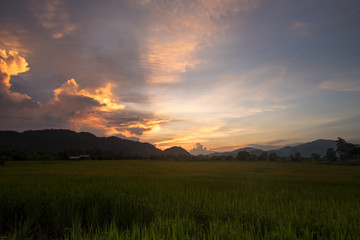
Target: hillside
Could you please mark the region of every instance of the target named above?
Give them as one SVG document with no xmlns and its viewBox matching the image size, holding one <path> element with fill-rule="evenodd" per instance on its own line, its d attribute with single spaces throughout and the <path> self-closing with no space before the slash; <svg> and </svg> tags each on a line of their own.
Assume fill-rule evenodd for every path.
<svg viewBox="0 0 360 240">
<path fill-rule="evenodd" d="M 317 153 L 322 155 L 323 157 L 326 153 L 326 151 L 330 148 L 334 148 L 332 149 L 336 150 L 336 142 L 333 140 L 328 140 L 318 139 L 320 140 L 313 141 L 311 142 L 298 145 L 292 147 L 290 146 L 285 147 L 280 149 L 268 151 L 270 152 L 274 152 L 278 155 L 282 157 L 287 157 L 292 154 L 294 155 L 294 154 L 298 152 L 304 157 L 310 157 L 312 153 Z"/>
<path fill-rule="evenodd" d="M 258 156 L 262 154 L 260 153 L 266 152 L 263 150 L 250 147 L 244 147 L 246 148 L 242 148 L 229 152 L 218 152 L 212 153 L 208 155 L 209 157 L 216 156 L 229 156 L 236 157 L 238 153 L 238 152 L 245 151 L 249 153 Z"/>
<path fill-rule="evenodd" d="M 174 146 L 174 147 L 169 148 L 163 151 L 163 154 L 166 156 L 184 157 L 188 157 L 192 156 L 191 154 L 181 147 Z"/>
<path fill-rule="evenodd" d="M 65 151 L 70 154 L 83 154 L 88 153 L 106 156 L 116 156 L 121 158 L 132 157 L 148 157 L 154 155 L 162 155 L 162 151 L 159 149 L 148 143 L 143 143 L 129 140 L 121 139 L 117 137 L 97 137 L 91 133 L 83 132 L 77 133 L 70 130 L 45 130 L 27 131 L 20 133 L 13 131 L 0 131 L 0 151 L 20 150 L 24 151 L 54 153 Z"/>
<path fill-rule="evenodd" d="M 99 137 L 87 132 L 81 132 L 79 133 L 69 130 L 49 129 L 51 130 L 32 130 L 21 133 L 13 131 L 0 131 L 0 152 L 19 151 L 27 156 L 20 156 L 17 158 L 35 159 L 41 153 L 43 160 L 47 158 L 46 154 L 58 154 L 55 159 L 68 159 L 68 156 L 73 155 L 88 154 L 95 159 L 113 159 L 136 158 L 155 158 L 167 156 L 176 157 L 190 157 L 192 155 L 184 149 L 180 147 L 172 147 L 163 151 L 148 143 L 143 143 L 136 141 L 128 140 L 115 137 Z M 294 146 L 287 146 L 279 149 L 267 151 L 269 153 L 275 152 L 279 157 L 287 157 L 298 152 L 304 157 L 310 157 L 312 153 L 317 153 L 324 156 L 328 148 L 336 149 L 336 142 L 332 140 L 326 140 L 320 139 L 315 141 Z M 231 152 L 218 152 L 207 155 L 210 157 L 215 156 L 231 156 L 236 157 L 239 151 L 246 151 L 251 154 L 259 156 L 266 151 L 256 148 L 247 147 L 241 148 Z"/>
<path fill-rule="evenodd" d="M 207 155 L 210 157 L 213 156 L 231 156 L 236 157 L 239 151 L 246 151 L 252 154 L 258 156 L 262 154 L 260 153 L 266 152 L 270 153 L 275 152 L 278 156 L 283 157 L 288 157 L 298 152 L 304 157 L 310 157 L 312 153 L 317 153 L 323 156 L 325 155 L 327 150 L 330 148 L 336 149 L 336 142 L 333 140 L 326 140 L 321 139 L 314 141 L 294 146 L 288 146 L 278 149 L 271 150 L 267 151 L 260 149 L 249 147 L 241 148 L 231 152 L 218 152 Z"/>
</svg>

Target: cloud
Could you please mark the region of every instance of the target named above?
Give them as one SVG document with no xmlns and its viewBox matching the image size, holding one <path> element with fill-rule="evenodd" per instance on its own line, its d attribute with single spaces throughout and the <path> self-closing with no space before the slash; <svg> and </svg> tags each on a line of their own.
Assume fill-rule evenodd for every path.
<svg viewBox="0 0 360 240">
<path fill-rule="evenodd" d="M 205 60 L 198 57 L 198 53 L 200 50 L 213 45 L 212 38 L 218 33 L 224 30 L 229 26 L 229 22 L 223 21 L 223 18 L 236 15 L 239 11 L 244 11 L 257 7 L 256 1 L 246 0 L 207 1 L 203 0 L 193 1 L 184 1 L 176 0 L 174 1 L 156 1 L 152 2 L 153 7 L 150 9 L 153 19 L 150 23 L 151 32 L 149 32 L 146 44 L 147 50 L 142 57 L 142 64 L 148 75 L 147 81 L 151 83 L 169 83 L 178 81 L 179 76 L 184 73 L 189 69 L 193 69 L 198 65 L 204 63 Z"/>
<path fill-rule="evenodd" d="M 273 145 L 286 144 L 287 142 L 287 140 L 283 139 L 274 139 L 276 140 L 272 140 L 264 142 L 264 144 L 269 145 Z"/>
<path fill-rule="evenodd" d="M 127 111 L 125 105 L 118 103 L 119 99 L 114 96 L 111 85 L 112 84 L 108 84 L 104 87 L 91 88 L 81 89 L 75 79 L 70 79 L 60 87 L 54 90 L 54 98 L 50 100 L 47 108 L 52 115 L 61 118 L 68 118 L 68 122 L 72 128 L 77 130 L 90 129 L 97 131 L 101 131 L 107 135 L 122 135 L 128 138 L 137 138 L 145 133 L 160 127 L 167 120 L 157 119 L 153 114 L 149 114 Z M 52 109 L 58 109 L 54 113 Z"/>
<path fill-rule="evenodd" d="M 90 98 L 95 100 L 101 104 L 101 111 L 111 111 L 115 110 L 124 109 L 125 105 L 117 103 L 118 99 L 114 96 L 112 88 L 113 88 L 111 83 L 109 83 L 104 87 L 100 87 L 93 89 L 79 89 L 79 85 L 74 79 L 70 79 L 60 87 L 54 90 L 54 96 L 56 100 L 62 95 L 77 96 L 82 96 Z"/>
<path fill-rule="evenodd" d="M 199 154 L 206 155 L 212 153 L 213 153 L 213 151 L 206 149 L 208 148 L 199 143 L 197 143 L 192 147 L 194 148 L 190 150 L 190 153 L 194 155 L 201 155 Z"/>
<path fill-rule="evenodd" d="M 310 24 L 299 21 L 295 21 L 297 22 L 292 23 L 290 27 L 290 29 L 291 29 L 297 32 L 301 37 L 305 38 L 309 38 L 311 36 L 309 28 L 309 25 Z"/>
<path fill-rule="evenodd" d="M 10 76 L 15 76 L 21 73 L 25 72 L 29 70 L 28 65 L 28 64 L 24 58 L 18 55 L 18 52 L 14 51 L 10 51 L 6 52 L 5 50 L 1 49 L 0 50 L 0 70 L 2 74 L 7 75 L 7 76 L 2 79 L 2 85 L 3 83 L 6 87 L 10 88 L 11 84 L 10 83 Z"/>
<path fill-rule="evenodd" d="M 246 146 L 250 147 L 263 150 L 267 151 L 277 149 L 281 148 L 279 147 L 283 145 L 278 146 L 269 145 L 255 144 L 249 144 Z"/>
<path fill-rule="evenodd" d="M 127 136 L 140 136 L 147 132 L 159 130 L 162 125 L 170 121 L 166 119 L 160 119 L 156 118 L 153 114 L 142 114 L 135 112 L 124 112 L 123 115 L 132 115 L 132 117 L 130 118 L 117 117 L 113 118 L 111 122 L 116 126 L 116 130 L 120 132 L 121 132 Z"/>
<path fill-rule="evenodd" d="M 337 91 L 350 91 L 348 92 L 356 91 L 360 91 L 360 85 L 358 80 L 357 82 L 351 81 L 325 81 L 321 83 L 320 82 L 319 88 L 324 89 L 332 90 Z"/>
<path fill-rule="evenodd" d="M 140 139 L 136 137 L 126 137 L 125 135 L 119 134 L 117 134 L 113 136 L 123 139 L 135 141 L 139 141 Z"/>
<path fill-rule="evenodd" d="M 97 87 L 81 88 L 78 82 L 73 78 L 67 81 L 57 88 L 53 90 L 53 97 L 44 103 L 35 102 L 31 97 L 26 94 L 21 94 L 10 90 L 11 85 L 10 78 L 19 74 L 29 71 L 27 60 L 14 51 L 7 51 L 0 49 L 0 73 L 1 77 L 0 88 L 0 105 L 2 110 L 0 113 L 0 122 L 3 128 L 9 129 L 22 130 L 30 128 L 70 128 L 79 131 L 87 130 L 102 135 L 115 135 L 124 136 L 129 139 L 135 139 L 147 132 L 154 131 L 169 120 L 157 118 L 153 113 L 144 113 L 128 110 L 124 104 L 120 104 L 120 99 L 114 95 L 114 84 L 108 83 L 103 86 Z"/>
<path fill-rule="evenodd" d="M 307 25 L 303 22 L 297 21 L 298 22 L 294 22 L 291 26 L 291 29 L 297 29 L 305 27 Z"/>
<path fill-rule="evenodd" d="M 10 91 L 11 84 L 10 81 L 11 76 L 15 76 L 21 73 L 25 72 L 29 70 L 27 61 L 23 57 L 19 56 L 18 52 L 14 51 L 10 51 L 6 52 L 6 51 L 0 48 L 0 89 L 1 105 L 3 106 L 2 111 L 4 113 L 9 111 L 7 110 L 13 111 L 20 110 L 14 108 L 16 104 L 17 107 L 23 107 L 21 106 L 33 108 L 38 104 L 36 102 L 31 100 L 31 99 L 28 95 Z"/>
<path fill-rule="evenodd" d="M 356 55 L 356 23 L 359 16 L 355 14 L 336 22 L 328 21 L 353 11 L 356 1 L 341 3 L 330 2 L 327 8 L 316 9 L 321 5 L 295 3 L 248 0 L 149 0 L 120 1 L 17 0 L 13 1 L 0 1 L 0 48 L 19 52 L 15 58 L 20 61 L 20 56 L 30 64 L 26 66 L 20 62 L 11 67 L 17 75 L 9 75 L 10 70 L 3 70 L 1 75 L 0 116 L 1 128 L 18 130 L 25 129 L 56 127 L 93 132 L 98 135 L 122 135 L 129 138 L 134 137 L 157 144 L 162 148 L 180 145 L 190 150 L 195 142 L 210 144 L 211 148 L 229 145 L 239 146 L 246 143 L 258 143 L 270 139 L 297 136 L 307 131 L 315 119 L 330 119 L 359 100 L 357 94 L 321 94 L 314 86 L 330 89 L 340 89 L 348 91 L 358 89 L 358 73 L 333 79 L 337 73 L 358 69 Z M 334 97 L 341 96 L 339 107 L 334 108 Z M 355 82 L 338 85 L 318 82 L 325 80 L 342 83 Z M 312 41 L 301 39 L 311 32 Z M 319 112 L 330 112 L 324 118 Z M 315 104 L 325 96 L 323 104 Z M 356 112 L 356 106 L 348 111 Z M 7 69 L 11 60 L 6 60 Z M 32 71 L 25 72 L 26 67 Z"/>
<path fill-rule="evenodd" d="M 12 126 L 20 123 L 17 121 L 19 121 L 25 124 L 32 119 L 34 111 L 38 109 L 39 105 L 37 102 L 32 100 L 28 95 L 24 94 L 17 93 L 10 90 L 11 85 L 10 80 L 11 76 L 15 76 L 21 73 L 25 72 L 29 70 L 27 61 L 23 57 L 19 56 L 18 52 L 14 51 L 6 51 L 0 48 L 0 109 L 1 107 L 0 116 L 0 123 L 1 127 L 6 129 L 7 126 Z"/>
<path fill-rule="evenodd" d="M 21 43 L 19 35 L 22 35 L 20 34 L 24 31 L 19 31 L 15 26 L 10 28 L 12 29 L 1 29 L 0 27 L 0 35 L 2 36 L 0 39 L 0 48 L 2 47 L 8 49 L 20 49 L 21 47 Z"/>
<path fill-rule="evenodd" d="M 79 24 L 72 21 L 70 13 L 66 10 L 64 5 L 62 1 L 58 0 L 37 0 L 32 2 L 32 10 L 34 15 L 38 20 L 42 27 L 51 31 L 51 37 L 57 39 L 69 34 L 76 30 L 79 26 Z"/>
<path fill-rule="evenodd" d="M 31 73 L 22 75 L 27 81 L 17 78 L 12 79 L 14 85 L 19 86 L 18 91 L 25 92 L 38 101 L 44 102 L 52 97 L 52 90 L 62 84 L 65 80 L 73 78 L 82 86 L 88 88 L 95 88 L 99 86 L 108 87 L 107 84 L 111 85 L 113 93 L 120 98 L 122 103 L 142 106 L 150 101 L 146 91 L 147 86 L 141 64 L 140 53 L 144 48 L 146 36 L 146 12 L 139 2 L 131 1 L 84 1 L 36 0 L 32 1 L 20 0 L 15 2 L 11 1 L 1 2 L 0 13 L 0 48 L 13 50 L 17 50 L 26 56 L 31 63 Z M 21 86 L 16 84 L 21 82 Z"/>
<path fill-rule="evenodd" d="M 122 134 L 128 137 L 138 137 L 150 141 L 154 140 L 154 133 L 170 131 L 174 133 L 174 129 L 169 128 L 166 130 L 162 129 L 171 122 L 167 111 L 160 115 L 153 113 L 159 110 L 157 104 L 160 95 L 172 95 L 172 93 L 159 92 L 154 94 L 153 90 L 158 91 L 157 86 L 153 87 L 153 82 L 167 82 L 182 81 L 180 76 L 208 61 L 199 53 L 204 49 L 214 47 L 218 38 L 232 23 L 229 18 L 253 8 L 257 7 L 257 1 L 249 0 L 211 1 L 164 1 L 158 0 L 140 3 L 135 1 L 117 1 L 87 2 L 87 8 L 80 8 L 82 2 L 66 1 L 43 1 L 38 0 L 14 5 L 12 9 L 5 11 L 3 16 L 14 15 L 14 24 L 0 27 L 10 36 L 16 36 L 21 49 L 27 49 L 26 55 L 31 61 L 32 72 L 14 79 L 18 92 L 24 92 L 41 103 L 38 112 L 33 114 L 35 125 L 40 126 L 70 127 L 77 130 L 85 130 L 100 134 Z M 186 140 L 190 148 L 193 142 L 201 141 L 203 137 L 216 131 L 200 131 L 194 137 Z M 169 141 L 182 138 L 181 135 L 160 139 L 158 141 Z M 192 101 L 197 108 L 207 101 L 204 97 L 200 102 Z M 25 31 L 22 35 L 13 31 L 15 24 L 17 29 Z M 194 128 L 190 128 L 183 132 L 186 134 L 194 132 Z M 189 106 L 187 101 L 184 101 L 183 107 Z M 76 27 L 67 29 L 71 24 Z"/>
</svg>

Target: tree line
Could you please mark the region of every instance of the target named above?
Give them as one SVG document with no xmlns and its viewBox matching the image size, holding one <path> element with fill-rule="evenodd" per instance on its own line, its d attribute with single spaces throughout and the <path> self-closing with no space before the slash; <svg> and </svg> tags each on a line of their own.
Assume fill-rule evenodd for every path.
<svg viewBox="0 0 360 240">
<path fill-rule="evenodd" d="M 336 151 L 332 148 L 328 148 L 324 156 L 318 153 L 312 153 L 309 157 L 302 156 L 300 152 L 297 152 L 286 157 L 280 156 L 275 152 L 268 152 L 264 151 L 259 155 L 252 154 L 246 151 L 240 151 L 234 156 L 228 155 L 204 156 L 198 156 L 193 158 L 193 160 L 200 160 L 223 161 L 283 161 L 287 161 L 298 162 L 302 161 L 325 162 L 334 162 L 351 160 L 360 161 L 360 146 L 350 143 L 339 137 L 336 141 Z"/>
<path fill-rule="evenodd" d="M 303 161 L 326 162 L 333 162 L 351 160 L 360 160 L 360 146 L 350 143 L 339 137 L 336 141 L 336 150 L 329 148 L 323 156 L 317 153 L 312 153 L 310 157 L 302 156 L 300 152 L 297 152 L 286 157 L 280 156 L 274 152 L 263 152 L 259 155 L 252 154 L 246 151 L 240 151 L 234 156 L 219 155 L 215 156 L 206 156 L 202 155 L 198 156 L 186 155 L 173 156 L 164 154 L 154 154 L 147 157 L 127 154 L 123 152 L 110 151 L 94 148 L 89 150 L 67 149 L 61 151 L 55 152 L 28 150 L 20 150 L 14 149 L 12 150 L 0 151 L 0 165 L 5 163 L 3 161 L 17 161 L 36 160 L 40 161 L 55 160 L 69 160 L 70 156 L 77 156 L 83 154 L 89 155 L 88 160 L 113 160 L 136 159 L 168 160 L 211 161 L 289 161 L 298 162 Z"/>
</svg>

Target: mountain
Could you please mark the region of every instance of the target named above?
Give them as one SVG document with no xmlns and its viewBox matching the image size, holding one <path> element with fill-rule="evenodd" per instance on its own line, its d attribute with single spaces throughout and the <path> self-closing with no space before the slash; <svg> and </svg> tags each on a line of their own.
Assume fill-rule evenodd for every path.
<svg viewBox="0 0 360 240">
<path fill-rule="evenodd" d="M 127 140 L 116 137 L 98 137 L 90 133 L 84 132 L 79 133 L 69 130 L 49 129 L 51 130 L 32 130 L 21 133 L 13 131 L 0 131 L 0 153 L 13 150 L 18 151 L 23 151 L 27 153 L 41 152 L 46 153 L 57 154 L 63 152 L 68 155 L 90 154 L 92 157 L 97 156 L 102 159 L 143 158 L 165 156 L 173 156 L 177 157 L 184 156 L 191 156 L 191 154 L 181 147 L 172 147 L 163 151 L 148 143 L 142 143 L 137 141 Z M 304 157 L 310 157 L 312 153 L 317 153 L 324 156 L 329 148 L 336 149 L 336 142 L 332 140 L 326 140 L 320 139 L 315 141 L 294 146 L 289 146 L 274 150 L 267 151 L 270 153 L 274 152 L 281 157 L 287 157 L 298 152 Z M 216 156 L 231 156 L 236 157 L 239 151 L 245 151 L 257 156 L 261 155 L 264 151 L 260 149 L 249 147 L 241 148 L 231 152 L 213 153 L 208 155 L 209 157 Z M 61 159 L 67 159 L 64 154 Z M 33 154 L 30 154 L 30 159 L 33 158 Z"/>
<path fill-rule="evenodd" d="M 106 156 L 129 157 L 148 157 L 154 155 L 162 155 L 163 152 L 152 145 L 148 143 L 143 143 L 135 141 L 127 140 L 116 137 L 97 137 L 91 133 L 83 132 L 78 133 L 68 130 L 50 129 L 52 130 L 45 130 L 27 131 L 20 133 L 13 131 L 0 131 L 0 151 L 18 150 L 35 152 L 35 151 L 51 153 L 57 153 L 63 151 L 67 151 L 71 154 L 83 154 L 86 152 L 101 154 Z"/>
<path fill-rule="evenodd" d="M 326 152 L 329 148 L 334 148 L 332 149 L 336 150 L 336 142 L 333 140 L 328 140 L 318 139 L 320 140 L 313 141 L 311 142 L 298 145 L 292 147 L 290 146 L 285 147 L 280 149 L 268 151 L 271 152 L 269 153 L 273 152 L 282 157 L 287 157 L 292 154 L 294 155 L 294 154 L 298 152 L 304 157 L 310 157 L 312 153 L 317 153 L 323 155 L 321 156 L 325 156 Z"/>
<path fill-rule="evenodd" d="M 312 153 L 318 153 L 325 157 L 326 151 L 330 148 L 336 149 L 336 142 L 333 140 L 325 140 L 321 139 L 314 141 L 294 146 L 288 146 L 278 149 L 266 151 L 260 149 L 249 147 L 241 148 L 231 152 L 218 152 L 207 155 L 210 157 L 213 156 L 231 156 L 236 157 L 239 151 L 246 151 L 251 154 L 259 156 L 261 153 L 266 152 L 270 153 L 274 152 L 281 157 L 287 157 L 294 154 L 298 152 L 304 157 L 310 157 Z"/>
<path fill-rule="evenodd" d="M 244 147 L 246 148 L 242 148 L 229 152 L 218 152 L 212 153 L 208 155 L 209 157 L 216 156 L 231 156 L 236 157 L 238 153 L 238 152 L 243 151 L 249 152 L 249 153 L 257 156 L 262 155 L 260 154 L 264 152 L 263 150 L 250 147 Z"/>
<path fill-rule="evenodd" d="M 166 156 L 184 157 L 188 157 L 192 156 L 191 154 L 181 147 L 174 146 L 174 147 L 169 148 L 163 151 L 163 154 Z"/>
</svg>

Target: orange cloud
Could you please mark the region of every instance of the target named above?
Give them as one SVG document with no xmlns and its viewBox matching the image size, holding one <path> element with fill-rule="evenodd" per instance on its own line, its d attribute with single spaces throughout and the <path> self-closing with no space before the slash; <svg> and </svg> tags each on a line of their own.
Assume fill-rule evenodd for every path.
<svg viewBox="0 0 360 240">
<path fill-rule="evenodd" d="M 127 137 L 136 137 L 145 135 L 150 135 L 156 132 L 160 129 L 163 124 L 165 124 L 170 121 L 169 119 L 149 118 L 136 117 L 132 119 L 130 117 L 127 121 L 113 125 L 112 129 L 114 133 L 123 135 Z"/>
<path fill-rule="evenodd" d="M 205 154 L 203 155 L 209 154 L 214 152 L 210 150 L 205 146 L 199 143 L 196 143 L 190 151 L 191 154 L 196 155 Z"/>
<path fill-rule="evenodd" d="M 57 109 L 57 113 L 54 113 L 57 117 L 68 116 L 68 122 L 72 128 L 78 131 L 86 130 L 91 131 L 100 132 L 106 135 L 116 135 L 128 137 L 128 138 L 141 136 L 146 132 L 156 131 L 163 124 L 170 121 L 156 118 L 143 117 L 137 113 L 130 113 L 126 110 L 126 106 L 118 103 L 119 99 L 114 96 L 113 90 L 113 86 L 109 83 L 102 87 L 90 89 L 80 89 L 79 85 L 74 79 L 70 79 L 60 87 L 54 90 L 54 96 L 48 108 L 53 109 Z"/>
<path fill-rule="evenodd" d="M 0 103 L 2 110 L 0 113 L 0 123 L 4 123 L 14 125 L 16 123 L 1 118 L 2 114 L 7 117 L 12 116 L 21 120 L 24 116 L 32 123 L 41 128 L 70 128 L 80 131 L 90 131 L 102 135 L 118 135 L 128 137 L 135 137 L 143 135 L 146 132 L 156 131 L 160 126 L 169 120 L 160 119 L 151 113 L 144 113 L 127 110 L 125 105 L 120 103 L 120 99 L 115 95 L 114 91 L 115 85 L 109 82 L 103 86 L 91 88 L 81 88 L 74 78 L 67 81 L 61 86 L 53 90 L 54 97 L 46 103 L 38 103 L 25 94 L 10 91 L 11 84 L 10 77 L 25 72 L 29 70 L 27 61 L 15 51 L 7 51 L 0 49 L 0 99 L 3 99 Z"/>
<path fill-rule="evenodd" d="M 93 89 L 79 89 L 79 85 L 74 79 L 70 79 L 61 86 L 61 87 L 54 90 L 54 96 L 57 101 L 60 95 L 66 95 L 83 96 L 91 98 L 99 102 L 102 105 L 98 108 L 102 111 L 112 111 L 116 110 L 125 109 L 125 105 L 117 103 L 118 99 L 114 95 L 112 90 L 114 86 L 109 82 L 105 87 L 101 87 Z"/>
<path fill-rule="evenodd" d="M 51 107 L 57 106 L 58 109 L 62 109 L 60 115 L 68 111 L 67 115 L 71 114 L 69 121 L 76 130 L 80 130 L 84 128 L 102 130 L 108 135 L 122 135 L 128 137 L 140 136 L 145 132 L 155 131 L 157 129 L 168 120 L 153 118 L 147 118 L 134 116 L 118 117 L 118 115 L 126 114 L 121 110 L 125 110 L 126 106 L 118 103 L 119 100 L 113 95 L 113 85 L 109 83 L 106 86 L 92 89 L 80 89 L 79 85 L 74 79 L 70 79 L 60 87 L 54 90 L 54 96 Z M 68 98 L 76 102 L 81 109 L 75 110 L 68 102 Z"/>
<path fill-rule="evenodd" d="M 147 50 L 142 59 L 143 66 L 149 73 L 148 82 L 153 83 L 160 83 L 173 82 L 177 80 L 180 74 L 185 72 L 189 68 L 193 68 L 197 65 L 203 63 L 201 59 L 197 56 L 199 50 L 213 45 L 210 38 L 214 33 L 227 28 L 229 24 L 220 20 L 222 16 L 234 15 L 240 11 L 248 10 L 257 6 L 256 1 L 252 0 L 197 0 L 190 3 L 179 1 L 167 2 L 167 4 L 160 4 L 154 3 L 154 19 L 158 19 L 158 21 L 154 21 L 148 33 L 147 44 Z"/>
<path fill-rule="evenodd" d="M 190 126 L 184 127 L 176 126 L 182 130 L 175 133 L 171 131 L 171 136 L 162 136 L 159 134 L 158 139 L 152 139 L 151 141 L 155 142 L 156 146 L 163 149 L 176 145 L 180 145 L 186 149 L 190 150 L 193 146 L 194 142 L 202 142 L 207 139 L 211 138 L 215 138 L 222 137 L 222 132 L 219 132 L 220 126 L 218 125 L 213 125 L 203 126 L 195 124 L 199 126 Z M 174 128 L 174 125 L 169 127 Z"/>
<path fill-rule="evenodd" d="M 9 76 L 3 79 L 3 84 L 9 88 L 11 87 L 10 80 L 10 76 L 14 76 L 19 74 L 20 73 L 26 72 L 29 70 L 28 65 L 28 64 L 24 58 L 18 55 L 18 52 L 14 51 L 8 51 L 8 54 L 5 50 L 1 49 L 0 50 L 0 71 L 4 74 L 8 75 Z"/>
<path fill-rule="evenodd" d="M 10 77 L 18 75 L 20 73 L 26 72 L 29 70 L 27 61 L 23 57 L 19 56 L 17 51 L 10 51 L 6 52 L 6 51 L 0 48 L 0 90 L 6 97 L 12 101 L 19 102 L 23 100 L 29 100 L 30 98 L 28 95 L 10 91 L 11 84 L 10 81 Z"/>
</svg>

